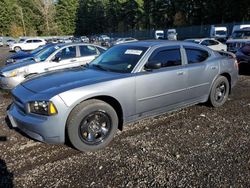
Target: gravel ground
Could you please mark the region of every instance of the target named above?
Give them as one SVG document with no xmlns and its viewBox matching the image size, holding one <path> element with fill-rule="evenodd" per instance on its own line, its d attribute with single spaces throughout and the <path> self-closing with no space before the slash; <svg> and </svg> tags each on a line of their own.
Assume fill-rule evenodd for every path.
<svg viewBox="0 0 250 188">
<path fill-rule="evenodd" d="M 38 142 L 31 139 L 15 130 L 9 128 L 5 120 L 7 106 L 11 103 L 10 95 L 4 91 L 0 91 L 0 187 L 14 186 L 19 187 L 140 187 L 250 187 L 250 80 L 250 76 L 242 75 L 226 104 L 220 108 L 211 108 L 204 105 L 198 105 L 180 110 L 176 112 L 148 119 L 126 126 L 122 132 L 118 132 L 113 141 L 106 149 L 93 153 L 82 153 L 67 145 L 51 145 Z M 1 57 L 8 51 L 0 48 Z"/>
</svg>

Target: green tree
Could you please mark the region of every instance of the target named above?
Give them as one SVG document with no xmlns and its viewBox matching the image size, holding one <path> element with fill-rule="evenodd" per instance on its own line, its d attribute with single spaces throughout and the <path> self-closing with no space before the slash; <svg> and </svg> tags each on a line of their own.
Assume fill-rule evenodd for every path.
<svg viewBox="0 0 250 188">
<path fill-rule="evenodd" d="M 77 12 L 79 9 L 79 1 L 77 0 L 59 0 L 56 5 L 56 21 L 60 30 L 62 34 L 69 35 L 71 35 L 75 33 L 76 28 Z"/>
</svg>

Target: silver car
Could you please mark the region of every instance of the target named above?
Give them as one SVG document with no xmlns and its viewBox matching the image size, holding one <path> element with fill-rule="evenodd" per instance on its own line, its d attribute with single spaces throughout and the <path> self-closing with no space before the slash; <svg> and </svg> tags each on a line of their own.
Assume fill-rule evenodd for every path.
<svg viewBox="0 0 250 188">
<path fill-rule="evenodd" d="M 94 151 L 105 147 L 112 139 L 118 128 L 122 129 L 123 125 L 149 116 L 156 115 L 183 107 L 209 101 L 212 106 L 219 107 L 225 103 L 231 90 L 235 86 L 238 76 L 238 69 L 236 59 L 225 52 L 221 54 L 203 46 L 186 42 L 142 41 L 118 45 L 111 48 L 89 64 L 84 67 L 42 75 L 27 81 L 16 87 L 12 92 L 14 101 L 8 112 L 8 116 L 13 126 L 18 128 L 33 138 L 43 142 L 52 143 L 64 143 L 66 135 L 77 149 L 83 151 Z"/>
<path fill-rule="evenodd" d="M 81 43 L 77 44 L 57 44 L 49 46 L 40 52 L 34 57 L 32 59 L 28 58 L 19 63 L 8 65 L 0 69 L 0 88 L 5 89 L 11 89 L 13 88 L 29 77 L 38 74 L 50 71 L 80 66 L 90 62 L 106 50 L 105 48 L 90 44 Z"/>
</svg>

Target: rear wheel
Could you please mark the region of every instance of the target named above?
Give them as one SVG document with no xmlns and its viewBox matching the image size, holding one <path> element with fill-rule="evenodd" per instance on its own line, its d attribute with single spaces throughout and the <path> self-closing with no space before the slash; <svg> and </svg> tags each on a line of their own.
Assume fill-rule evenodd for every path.
<svg viewBox="0 0 250 188">
<path fill-rule="evenodd" d="M 100 100 L 92 100 L 84 101 L 73 109 L 68 119 L 67 126 L 67 131 L 69 139 L 73 146 L 79 150 L 87 152 L 90 151 L 95 151 L 103 148 L 108 145 L 113 138 L 117 130 L 118 126 L 118 117 L 116 111 L 108 104 Z"/>
<path fill-rule="evenodd" d="M 218 107 L 223 105 L 226 101 L 228 98 L 230 87 L 229 82 L 227 78 L 223 76 L 219 76 L 215 81 L 213 85 L 210 93 L 209 100 L 210 104 L 214 107 Z"/>
<path fill-rule="evenodd" d="M 15 53 L 16 52 L 21 51 L 21 48 L 17 46 L 17 47 L 14 48 Z"/>
</svg>

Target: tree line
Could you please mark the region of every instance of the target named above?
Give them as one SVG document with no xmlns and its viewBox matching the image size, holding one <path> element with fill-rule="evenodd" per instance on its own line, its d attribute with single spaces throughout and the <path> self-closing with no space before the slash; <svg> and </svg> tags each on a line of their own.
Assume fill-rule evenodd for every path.
<svg viewBox="0 0 250 188">
<path fill-rule="evenodd" d="M 30 36 L 69 35 L 87 35 L 99 33 L 120 32 L 125 32 L 133 30 L 156 29 L 162 29 L 170 27 L 174 27 L 194 25 L 215 24 L 233 22 L 250 21 L 250 7 L 249 0 L 195 0 L 106 0 L 0 0 L 0 35 L 5 36 Z"/>
</svg>

